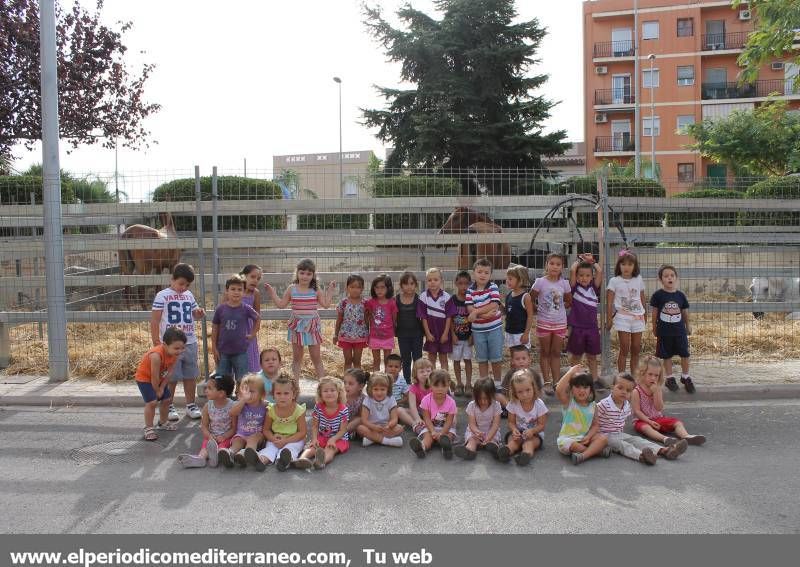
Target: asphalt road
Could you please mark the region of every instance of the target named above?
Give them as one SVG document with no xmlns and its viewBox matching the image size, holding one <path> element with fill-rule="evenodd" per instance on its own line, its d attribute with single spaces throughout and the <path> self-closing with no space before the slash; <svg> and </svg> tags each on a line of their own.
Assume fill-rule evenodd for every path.
<svg viewBox="0 0 800 567">
<path fill-rule="evenodd" d="M 163 432 L 159 444 L 140 442 L 142 416 L 138 410 L 115 408 L 0 407 L 0 458 L 2 510 L 0 528 L 5 533 L 367 533 L 473 533 L 590 532 L 613 533 L 662 532 L 717 533 L 744 532 L 797 533 L 800 528 L 800 453 L 795 435 L 800 418 L 800 400 L 673 405 L 671 413 L 684 420 L 690 431 L 708 435 L 706 447 L 691 447 L 680 460 L 649 467 L 618 456 L 594 460 L 575 467 L 553 447 L 561 415 L 553 411 L 547 430 L 547 448 L 526 468 L 496 463 L 483 454 L 474 462 L 444 461 L 439 453 L 418 461 L 408 448 L 354 447 L 323 471 L 264 472 L 214 469 L 182 470 L 175 461 L 177 454 L 200 446 L 199 423 L 184 421 L 177 433 Z"/>
</svg>

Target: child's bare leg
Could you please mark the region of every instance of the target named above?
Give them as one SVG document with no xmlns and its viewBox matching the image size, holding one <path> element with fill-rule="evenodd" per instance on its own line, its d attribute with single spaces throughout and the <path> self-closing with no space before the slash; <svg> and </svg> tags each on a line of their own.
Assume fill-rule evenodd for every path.
<svg viewBox="0 0 800 567">
<path fill-rule="evenodd" d="M 357 429 L 358 427 L 361 423 L 361 419 L 360 417 L 356 417 L 348 422 L 348 426 L 347 428 L 349 433 L 357 433 Z"/>
<path fill-rule="evenodd" d="M 462 381 L 461 366 L 461 362 L 457 360 L 454 360 L 453 363 L 455 379 L 458 387 L 462 387 L 463 385 Z"/>
<path fill-rule="evenodd" d="M 208 453 L 206 448 L 204 446 L 203 449 L 202 447 L 198 453 L 198 456 L 203 459 L 207 459 L 208 457 Z"/>
<path fill-rule="evenodd" d="M 302 451 L 299 457 L 299 459 L 307 459 L 313 461 L 315 457 L 315 453 L 316 449 L 313 447 L 309 448 L 307 448 Z"/>
<path fill-rule="evenodd" d="M 423 447 L 426 451 L 429 451 L 432 446 L 433 442 L 433 440 L 432 436 L 429 432 L 425 432 L 421 438 L 421 442 Z"/>
<path fill-rule="evenodd" d="M 479 371 L 479 376 L 480 378 L 484 378 L 489 376 L 489 365 L 488 361 L 480 361 L 479 363 L 478 361 Z"/>
<path fill-rule="evenodd" d="M 502 371 L 501 367 L 502 363 L 501 361 L 491 363 L 493 378 L 496 383 L 502 381 Z"/>
<path fill-rule="evenodd" d="M 439 353 L 438 357 L 439 359 L 440 368 L 444 369 L 445 370 L 449 370 L 449 364 L 448 357 L 446 353 Z"/>
<path fill-rule="evenodd" d="M 620 331 L 618 331 L 619 349 L 617 364 L 618 372 L 624 372 L 627 360 L 631 347 L 631 333 Z"/>
<path fill-rule="evenodd" d="M 372 357 L 372 372 L 376 372 L 380 371 L 381 367 L 381 349 L 371 349 Z"/>
<path fill-rule="evenodd" d="M 465 446 L 468 450 L 473 452 L 477 451 L 478 446 L 478 442 L 477 438 L 473 437 L 472 437 L 466 442 Z"/>
<path fill-rule="evenodd" d="M 631 374 L 635 374 L 638 368 L 639 356 L 641 351 L 642 333 L 631 333 L 630 360 L 630 370 Z"/>
<path fill-rule="evenodd" d="M 144 421 L 146 427 L 153 427 L 156 409 L 158 402 L 154 400 L 155 401 L 145 403 L 144 410 Z"/>
<path fill-rule="evenodd" d="M 412 428 L 414 424 L 413 416 L 412 418 L 410 411 L 402 407 L 397 407 L 398 417 L 398 421 L 403 424 L 407 425 Z"/>
<path fill-rule="evenodd" d="M 317 378 L 321 378 L 325 376 L 325 371 L 321 356 L 321 345 L 309 345 L 308 348 L 311 360 L 315 368 Z"/>
<path fill-rule="evenodd" d="M 303 346 L 298 344 L 292 343 L 292 374 L 294 379 L 298 384 L 301 375 L 302 363 L 304 354 L 304 350 Z"/>
<path fill-rule="evenodd" d="M 384 437 L 383 433 L 375 431 L 369 428 L 366 425 L 362 424 L 357 427 L 357 431 L 360 436 L 368 439 L 376 443 L 381 443 Z"/>
<path fill-rule="evenodd" d="M 569 353 L 569 360 L 570 366 L 574 366 L 580 364 L 582 356 Z M 587 360 L 588 358 L 589 354 L 588 356 L 587 354 Z"/>
<path fill-rule="evenodd" d="M 662 443 L 667 439 L 667 436 L 659 432 L 649 425 L 644 425 L 641 432 L 646 437 L 652 440 Z"/>
<path fill-rule="evenodd" d="M 399 424 L 396 424 L 389 432 L 386 436 L 391 437 L 395 437 L 400 435 L 403 433 L 404 429 L 403 425 Z"/>
<path fill-rule="evenodd" d="M 346 370 L 353 367 L 353 350 L 355 349 L 349 348 L 343 348 L 344 364 L 344 369 Z"/>
<path fill-rule="evenodd" d="M 257 433 L 250 436 L 246 438 L 246 442 L 245 444 L 247 448 L 250 448 L 256 451 L 258 450 L 258 445 L 261 441 L 263 439 L 263 435 L 261 433 Z"/>
<path fill-rule="evenodd" d="M 607 444 L 607 438 L 604 436 L 595 436 L 590 443 L 586 446 L 575 443 L 570 447 L 570 452 L 578 452 L 583 454 L 585 460 L 600 454 Z"/>
<path fill-rule="evenodd" d="M 685 376 L 689 374 L 689 357 L 683 358 L 683 356 L 680 360 L 681 368 L 682 372 Z"/>
<path fill-rule="evenodd" d="M 231 441 L 230 452 L 233 454 L 237 453 L 245 447 L 246 441 L 243 437 L 236 437 Z"/>
<path fill-rule="evenodd" d="M 465 372 L 465 389 L 471 389 L 472 385 L 471 383 L 472 375 L 472 364 L 471 360 L 464 360 Z"/>
<path fill-rule="evenodd" d="M 554 387 L 556 382 L 561 375 L 561 354 L 563 343 L 563 339 L 556 335 L 552 335 L 552 339 L 550 345 L 550 364 L 551 374 Z"/>
<path fill-rule="evenodd" d="M 551 334 L 546 334 L 548 335 L 539 337 L 540 351 L 540 359 L 539 363 L 544 383 L 547 384 L 548 382 L 553 383 L 553 379 L 549 376 L 552 368 L 550 364 L 550 355 L 551 343 L 554 336 Z"/>
<path fill-rule="evenodd" d="M 686 429 L 682 422 L 678 422 L 675 424 L 674 431 L 676 436 L 682 439 L 687 438 L 691 436 Z"/>
<path fill-rule="evenodd" d="M 362 354 L 363 350 L 362 348 L 352 348 L 352 367 L 361 369 Z"/>
<path fill-rule="evenodd" d="M 593 355 L 586 354 L 586 358 L 590 372 L 594 381 L 598 381 L 600 379 L 598 363 L 597 356 Z"/>
<path fill-rule="evenodd" d="M 514 438 L 513 436 L 509 436 L 507 446 L 511 455 L 515 454 L 521 450 L 523 445 L 522 441 Z"/>
<path fill-rule="evenodd" d="M 438 354 L 429 352 L 428 355 L 428 359 L 435 370 L 436 367 L 437 355 Z"/>
<path fill-rule="evenodd" d="M 523 444 L 522 451 L 531 455 L 533 455 L 536 449 L 541 446 L 541 438 L 537 435 L 530 439 L 526 440 Z"/>
<path fill-rule="evenodd" d="M 325 464 L 327 464 L 331 463 L 334 459 L 334 458 L 338 451 L 335 447 L 325 447 L 324 451 L 325 455 L 325 461 L 324 459 Z"/>
<path fill-rule="evenodd" d="M 664 376 L 667 378 L 671 377 L 673 374 L 673 363 L 671 358 L 667 358 L 669 359 L 663 359 Z"/>
<path fill-rule="evenodd" d="M 392 349 L 383 349 L 383 364 L 385 369 L 386 367 L 388 356 L 392 354 Z"/>
<path fill-rule="evenodd" d="M 169 407 L 172 402 L 171 396 L 169 399 L 164 400 L 160 402 L 159 409 L 159 419 L 160 423 L 165 424 L 168 422 Z"/>
<path fill-rule="evenodd" d="M 185 400 L 187 405 L 195 403 L 196 391 L 196 379 L 186 379 L 182 380 L 184 391 Z"/>
</svg>

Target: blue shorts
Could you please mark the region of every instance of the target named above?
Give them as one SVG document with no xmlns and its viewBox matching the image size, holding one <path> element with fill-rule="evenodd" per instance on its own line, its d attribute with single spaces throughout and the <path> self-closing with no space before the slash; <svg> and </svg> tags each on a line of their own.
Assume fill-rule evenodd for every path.
<svg viewBox="0 0 800 567">
<path fill-rule="evenodd" d="M 196 343 L 187 343 L 185 349 L 176 362 L 172 373 L 169 378 L 171 382 L 176 382 L 184 380 L 194 380 L 199 377 L 200 371 L 198 364 L 198 344 Z"/>
<path fill-rule="evenodd" d="M 220 353 L 220 359 L 215 371 L 216 375 L 228 375 L 232 374 L 235 378 L 236 382 L 240 382 L 245 375 L 249 373 L 248 352 L 233 354 L 224 354 Z"/>
<path fill-rule="evenodd" d="M 173 394 L 173 390 L 168 383 L 161 397 L 159 398 L 155 389 L 150 382 L 141 382 L 137 380 L 136 382 L 138 386 L 143 399 L 146 404 L 155 401 L 162 401 L 171 399 Z"/>
<path fill-rule="evenodd" d="M 670 359 L 676 356 L 683 358 L 690 358 L 688 338 L 686 335 L 679 335 L 677 336 L 666 336 L 657 338 L 657 345 L 656 349 L 657 357 L 661 359 Z"/>
<path fill-rule="evenodd" d="M 473 329 L 473 342 L 475 349 L 475 360 L 478 362 L 501 362 L 503 357 L 504 335 L 502 327 L 499 326 L 489 331 L 477 331 Z"/>
</svg>

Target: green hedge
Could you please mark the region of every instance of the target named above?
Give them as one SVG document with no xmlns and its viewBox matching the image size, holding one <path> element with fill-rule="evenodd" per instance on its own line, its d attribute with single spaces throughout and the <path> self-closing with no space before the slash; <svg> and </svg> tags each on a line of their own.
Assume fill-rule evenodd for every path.
<svg viewBox="0 0 800 567">
<path fill-rule="evenodd" d="M 666 215 L 666 226 L 681 227 L 728 226 L 734 226 L 740 223 L 738 212 L 673 212 Z M 688 199 L 745 199 L 745 193 L 732 190 L 709 188 L 702 188 L 674 195 L 671 198 Z"/>
<path fill-rule="evenodd" d="M 457 179 L 444 177 L 404 176 L 380 178 L 375 180 L 373 191 L 374 196 L 379 198 L 457 196 L 461 194 L 461 186 Z M 374 217 L 374 225 L 376 229 L 407 229 L 436 228 L 441 227 L 449 216 L 449 213 L 421 213 L 402 213 L 386 214 L 376 213 Z"/>
<path fill-rule="evenodd" d="M 42 205 L 43 199 L 43 181 L 41 176 L 0 176 L 0 204 L 4 205 L 13 204 L 30 204 L 30 192 L 34 193 L 35 202 Z M 61 203 L 68 204 L 76 203 L 76 199 L 71 182 L 66 181 L 62 181 L 61 186 Z"/>
<path fill-rule="evenodd" d="M 332 230 L 355 229 L 369 229 L 369 214 L 334 214 L 330 215 L 316 214 L 313 215 L 299 215 L 298 220 L 298 229 L 303 230 Z"/>
<path fill-rule="evenodd" d="M 787 176 L 770 178 L 754 184 L 746 192 L 746 198 L 751 199 L 800 199 L 800 176 Z M 800 210 L 791 212 L 746 212 L 742 214 L 743 223 L 748 225 L 765 226 L 797 226 L 800 222 Z"/>
<path fill-rule="evenodd" d="M 268 180 L 228 176 L 218 177 L 218 200 L 249 200 L 282 199 L 282 191 L 276 183 Z M 249 230 L 270 230 L 285 228 L 285 218 L 283 214 L 279 215 L 264 214 L 263 216 L 219 216 L 218 221 L 219 230 L 224 231 Z M 195 200 L 195 178 L 186 178 L 171 181 L 156 188 L 152 195 L 154 202 Z M 196 231 L 196 216 L 181 216 L 176 218 L 176 231 Z M 201 200 L 210 201 L 212 197 L 211 177 L 200 177 Z M 212 220 L 210 216 L 203 216 L 202 223 L 203 231 L 212 231 Z"/>
<path fill-rule="evenodd" d="M 622 177 L 609 177 L 607 181 L 608 193 L 609 197 L 666 197 L 666 189 L 657 181 L 650 179 L 641 179 Z M 597 182 L 596 177 L 589 175 L 568 179 L 553 187 L 551 193 L 553 195 L 564 195 L 572 193 L 584 195 L 597 195 Z M 655 213 L 628 213 L 623 215 L 623 227 L 647 227 L 662 226 L 664 215 Z M 579 227 L 590 226 L 597 226 L 597 215 L 593 213 L 578 213 L 577 220 Z M 615 214 L 609 219 L 613 224 L 619 215 Z"/>
</svg>

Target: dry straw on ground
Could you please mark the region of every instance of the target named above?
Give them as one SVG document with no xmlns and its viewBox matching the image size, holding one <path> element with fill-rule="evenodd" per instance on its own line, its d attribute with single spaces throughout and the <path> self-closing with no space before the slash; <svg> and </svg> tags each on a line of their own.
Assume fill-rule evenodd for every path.
<svg viewBox="0 0 800 567">
<path fill-rule="evenodd" d="M 748 313 L 732 314 L 697 314 L 692 317 L 693 334 L 690 339 L 693 356 L 697 359 L 723 362 L 800 359 L 800 321 L 786 320 L 783 314 L 769 314 L 757 321 Z M 150 346 L 148 323 L 108 324 L 75 324 L 68 325 L 69 351 L 71 376 L 95 378 L 101 381 L 131 380 L 136 366 L 144 353 Z M 46 340 L 39 340 L 36 325 L 24 325 L 12 329 L 11 364 L 5 372 L 9 374 L 46 374 L 48 367 Z M 286 341 L 286 322 L 270 321 L 264 324 L 259 335 L 259 346 L 277 346 L 287 367 L 291 361 L 291 347 Z M 343 369 L 341 351 L 330 343 L 333 330 L 332 322 L 326 321 L 324 325 L 325 342 L 322 348 L 323 364 L 332 375 L 341 375 Z M 644 336 L 643 353 L 654 352 L 655 342 L 648 329 Z M 313 376 L 313 366 L 306 354 L 303 369 L 304 375 Z M 365 351 L 362 361 L 367 369 L 371 367 L 371 355 Z M 616 350 L 616 337 L 612 342 L 612 349 Z"/>
</svg>

